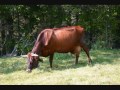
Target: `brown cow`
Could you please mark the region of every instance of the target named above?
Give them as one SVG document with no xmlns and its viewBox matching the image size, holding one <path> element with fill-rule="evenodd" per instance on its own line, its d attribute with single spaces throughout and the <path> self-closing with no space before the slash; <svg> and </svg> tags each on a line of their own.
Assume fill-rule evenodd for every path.
<svg viewBox="0 0 120 90">
<path fill-rule="evenodd" d="M 84 28 L 83 28 L 80 26 L 67 26 L 69 27 L 57 28 L 49 29 L 45 29 L 42 31 L 41 32 L 38 36 L 34 46 L 31 52 L 29 53 L 28 54 L 28 64 L 27 71 L 31 72 L 30 71 L 34 68 L 37 68 L 38 66 L 38 61 L 42 61 L 43 60 L 39 59 L 39 56 L 41 56 L 45 57 L 50 56 L 49 58 L 50 66 L 52 69 L 52 65 L 53 57 L 55 52 L 62 53 L 66 53 L 71 52 L 71 53 L 76 55 L 75 65 L 76 64 L 78 63 L 79 54 L 82 47 L 83 49 L 86 53 L 87 54 L 89 63 L 91 63 L 91 60 L 89 55 L 89 51 L 85 44 L 84 44 L 83 40 L 84 32 Z"/>
</svg>

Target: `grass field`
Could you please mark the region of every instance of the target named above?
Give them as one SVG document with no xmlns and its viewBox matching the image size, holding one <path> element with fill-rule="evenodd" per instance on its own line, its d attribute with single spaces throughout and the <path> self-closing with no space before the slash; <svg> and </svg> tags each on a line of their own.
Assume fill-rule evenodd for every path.
<svg viewBox="0 0 120 90">
<path fill-rule="evenodd" d="M 0 85 L 84 85 L 116 85 L 114 84 L 120 85 L 120 50 L 91 50 L 90 53 L 93 63 L 93 65 L 92 66 L 87 64 L 88 60 L 86 54 L 83 52 L 81 52 L 78 65 L 75 65 L 75 57 L 70 54 L 55 54 L 54 60 L 53 63 L 53 68 L 51 69 L 49 68 L 49 64 L 48 57 L 46 58 L 44 58 L 44 62 L 39 64 L 40 66 L 36 69 L 35 69 L 30 73 L 28 73 L 24 70 L 26 70 L 26 59 L 21 57 L 4 57 L 0 58 Z"/>
</svg>

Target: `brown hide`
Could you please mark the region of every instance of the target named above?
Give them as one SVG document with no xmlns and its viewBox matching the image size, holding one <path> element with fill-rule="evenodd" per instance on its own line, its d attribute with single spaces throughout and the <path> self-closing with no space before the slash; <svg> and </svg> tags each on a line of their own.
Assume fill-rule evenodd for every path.
<svg viewBox="0 0 120 90">
<path fill-rule="evenodd" d="M 74 49 L 75 51 L 77 47 L 78 48 L 79 45 L 80 47 L 80 42 L 83 36 L 83 31 L 84 31 L 82 27 L 78 26 L 73 26 L 69 27 L 66 27 L 58 29 L 57 28 L 55 29 L 46 29 L 41 32 L 38 37 L 36 42 L 36 46 L 32 49 L 36 48 L 36 49 L 32 51 L 32 52 L 40 54 L 42 56 L 50 56 L 48 55 L 55 53 L 53 52 L 65 53 L 69 52 L 74 53 Z"/>
</svg>

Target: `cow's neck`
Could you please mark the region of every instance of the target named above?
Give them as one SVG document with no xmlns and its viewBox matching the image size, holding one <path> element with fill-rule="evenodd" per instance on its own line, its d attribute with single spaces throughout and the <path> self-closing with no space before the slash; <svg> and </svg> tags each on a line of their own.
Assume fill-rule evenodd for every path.
<svg viewBox="0 0 120 90">
<path fill-rule="evenodd" d="M 38 54 L 39 56 L 40 54 L 40 46 L 38 42 L 36 42 L 31 52 L 34 53 Z"/>
</svg>

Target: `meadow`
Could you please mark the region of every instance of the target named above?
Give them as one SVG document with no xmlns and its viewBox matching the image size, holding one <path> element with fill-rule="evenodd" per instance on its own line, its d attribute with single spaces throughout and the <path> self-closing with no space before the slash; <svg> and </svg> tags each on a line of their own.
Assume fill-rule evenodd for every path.
<svg viewBox="0 0 120 90">
<path fill-rule="evenodd" d="M 93 63 L 92 65 L 88 65 L 88 60 L 86 55 L 85 52 L 82 51 L 80 54 L 79 61 L 78 65 L 75 65 L 75 56 L 72 55 L 68 53 L 64 54 L 60 54 L 56 53 L 54 57 L 53 63 L 53 67 L 52 70 L 49 66 L 49 62 L 48 57 L 44 58 L 43 57 L 44 61 L 43 63 L 39 63 L 39 67 L 35 69 L 30 73 L 28 73 L 24 70 L 26 70 L 26 58 L 20 57 L 21 56 L 11 57 L 0 57 L 0 85 L 120 85 L 120 50 L 116 50 L 112 49 L 114 50 L 92 50 L 90 51 L 90 55 L 92 59 Z"/>
</svg>

